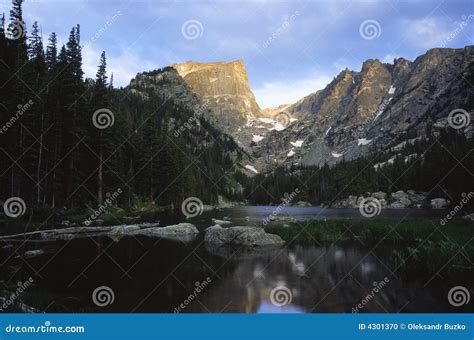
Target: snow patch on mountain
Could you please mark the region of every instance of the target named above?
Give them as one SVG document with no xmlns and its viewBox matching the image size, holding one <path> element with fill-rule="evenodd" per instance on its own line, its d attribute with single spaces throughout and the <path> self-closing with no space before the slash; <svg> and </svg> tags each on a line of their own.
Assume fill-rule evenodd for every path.
<svg viewBox="0 0 474 340">
<path fill-rule="evenodd" d="M 275 121 L 273 119 L 269 118 L 259 118 L 260 121 L 264 123 L 271 124 L 275 124 Z"/>
<path fill-rule="evenodd" d="M 248 165 L 245 165 L 245 168 L 257 174 L 258 174 L 258 172 L 254 166 L 250 165 L 246 164 Z"/>
<path fill-rule="evenodd" d="M 327 136 L 332 127 L 331 125 L 327 130 L 325 134 L 325 136 Z"/>
<path fill-rule="evenodd" d="M 365 138 L 362 138 L 358 139 L 358 146 L 363 145 L 369 145 L 367 144 L 371 143 L 372 140 L 369 140 Z"/>
<path fill-rule="evenodd" d="M 295 147 L 301 147 L 304 141 L 302 140 L 298 140 L 295 142 L 290 142 L 291 145 Z"/>
<path fill-rule="evenodd" d="M 284 127 L 281 123 L 277 123 L 277 121 L 274 125 L 274 127 L 269 129 L 269 131 L 275 130 L 278 131 L 283 131 L 285 129 L 285 125 Z"/>
</svg>

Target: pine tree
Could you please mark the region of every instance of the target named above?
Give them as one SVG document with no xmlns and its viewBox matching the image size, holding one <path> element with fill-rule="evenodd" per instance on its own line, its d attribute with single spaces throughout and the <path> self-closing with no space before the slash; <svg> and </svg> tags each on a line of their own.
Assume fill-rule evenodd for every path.
<svg viewBox="0 0 474 340">
<path fill-rule="evenodd" d="M 107 143 L 111 138 L 111 126 L 103 130 L 94 131 L 93 136 L 92 145 L 98 149 L 97 172 L 97 200 L 99 205 L 101 205 L 103 201 L 104 181 L 104 153 L 107 153 L 108 146 Z M 93 106 L 94 111 L 107 108 L 109 103 L 108 96 L 108 88 L 106 70 L 106 56 L 104 50 L 101 55 L 93 91 Z"/>
<path fill-rule="evenodd" d="M 56 67 L 57 61 L 57 37 L 55 33 L 53 31 L 49 37 L 48 41 L 48 45 L 46 51 L 46 63 L 48 67 L 49 73 L 53 72 L 54 68 Z"/>
<path fill-rule="evenodd" d="M 44 77 L 46 68 L 46 63 L 42 39 L 40 35 L 38 23 L 34 21 L 31 37 L 29 37 L 29 42 L 27 50 L 30 61 L 33 65 L 33 70 L 36 75 L 36 80 L 35 78 L 36 83 L 40 82 L 42 77 Z"/>
<path fill-rule="evenodd" d="M 23 19 L 23 13 L 22 8 L 23 0 L 12 0 L 12 8 L 10 11 L 10 23 L 8 27 L 9 36 L 13 38 L 15 42 L 14 55 L 15 65 L 18 69 L 22 65 L 27 61 L 26 35 L 27 35 L 25 23 Z"/>
</svg>

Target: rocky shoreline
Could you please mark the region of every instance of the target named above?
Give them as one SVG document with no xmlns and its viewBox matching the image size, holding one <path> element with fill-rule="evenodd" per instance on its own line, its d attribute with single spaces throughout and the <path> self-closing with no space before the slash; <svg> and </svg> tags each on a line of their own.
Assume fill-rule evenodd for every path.
<svg viewBox="0 0 474 340">
<path fill-rule="evenodd" d="M 336 200 L 329 204 L 321 206 L 323 207 L 336 208 L 359 208 L 367 198 L 373 199 L 377 201 L 381 208 L 397 209 L 416 208 L 422 208 L 443 209 L 449 207 L 450 201 L 444 198 L 438 198 L 428 199 L 428 193 L 424 192 L 417 192 L 413 190 L 409 190 L 405 191 L 401 190 L 388 195 L 387 193 L 380 191 L 372 193 L 368 192 L 362 195 L 351 195 L 344 199 Z"/>
</svg>

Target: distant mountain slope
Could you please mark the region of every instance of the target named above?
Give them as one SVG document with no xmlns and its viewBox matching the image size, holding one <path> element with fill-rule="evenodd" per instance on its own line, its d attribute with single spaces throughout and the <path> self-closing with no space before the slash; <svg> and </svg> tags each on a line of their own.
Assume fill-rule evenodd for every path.
<svg viewBox="0 0 474 340">
<path fill-rule="evenodd" d="M 237 144 L 231 136 L 223 132 L 208 121 L 209 110 L 177 72 L 174 68 L 168 67 L 163 69 L 138 74 L 123 91 L 122 100 L 118 105 L 120 109 L 128 114 L 132 121 L 130 126 L 145 124 L 148 129 L 157 129 L 162 136 L 168 141 L 169 145 L 180 151 L 172 157 L 184 158 L 195 178 L 200 179 L 195 183 L 210 188 L 215 187 L 216 196 L 210 197 L 209 201 L 215 200 L 218 194 L 225 194 L 229 197 L 237 196 L 242 190 L 242 184 L 239 179 L 243 177 L 242 171 L 247 171 L 244 166 L 248 161 L 248 156 Z M 153 119 L 146 118 L 155 112 Z M 154 131 L 150 131 L 151 136 Z"/>
<path fill-rule="evenodd" d="M 278 163 L 316 165 L 327 163 L 331 164 L 343 159 L 352 159 L 367 154 L 370 150 L 385 149 L 408 139 L 426 136 L 447 125 L 447 117 L 451 111 L 460 108 L 468 111 L 474 109 L 474 46 L 467 46 L 461 49 L 432 49 L 412 62 L 402 58 L 396 59 L 393 64 L 382 63 L 375 59 L 364 62 L 361 72 L 344 70 L 324 89 L 305 97 L 284 110 L 289 116 L 303 117 L 283 131 L 276 132 L 260 142 L 257 152 L 273 161 L 269 162 L 263 159 L 262 166 Z M 468 137 L 472 137 L 472 124 L 464 129 Z M 295 148 L 292 143 L 298 140 L 304 140 L 302 147 Z"/>
<path fill-rule="evenodd" d="M 131 91 L 135 87 L 152 88 L 154 92 L 192 109 L 225 135 L 232 136 L 244 153 L 250 155 L 242 164 L 249 175 L 270 170 L 275 166 L 310 165 L 334 164 L 344 159 L 349 160 L 363 156 L 375 150 L 388 150 L 400 143 L 426 137 L 447 126 L 447 117 L 451 111 L 457 109 L 472 110 L 474 106 L 474 45 L 459 49 L 432 49 L 412 62 L 403 58 L 394 59 L 393 64 L 383 63 L 376 59 L 369 59 L 363 63 L 362 69 L 358 72 L 345 69 L 323 89 L 311 94 L 292 104 L 261 110 L 249 86 L 247 75 L 243 61 L 203 63 L 191 62 L 176 64 L 157 73 L 143 73 L 131 82 Z M 469 139 L 473 135 L 472 124 L 462 129 Z"/>
</svg>

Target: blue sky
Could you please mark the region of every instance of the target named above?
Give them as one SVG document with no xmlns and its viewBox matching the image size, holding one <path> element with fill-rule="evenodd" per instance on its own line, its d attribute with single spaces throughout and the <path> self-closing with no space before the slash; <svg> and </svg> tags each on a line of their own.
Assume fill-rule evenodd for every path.
<svg viewBox="0 0 474 340">
<path fill-rule="evenodd" d="M 86 76 L 94 77 L 101 50 L 106 50 L 110 71 L 114 71 L 115 86 L 125 86 L 136 73 L 190 60 L 197 61 L 228 61 L 243 59 L 247 69 L 251 86 L 261 107 L 265 107 L 294 102 L 302 97 L 323 87 L 345 67 L 359 71 L 363 61 L 372 57 L 391 63 L 395 57 L 401 56 L 412 60 L 432 47 L 461 47 L 474 44 L 474 0 L 404 0 L 356 1 L 344 0 L 322 1 L 279 1 L 271 0 L 223 1 L 73 0 L 26 0 L 24 6 L 25 19 L 29 28 L 34 20 L 38 20 L 45 38 L 53 31 L 59 35 L 60 43 L 65 41 L 72 26 L 79 23 L 82 29 L 84 68 Z M 1 9 L 8 14 L 11 0 L 0 0 Z"/>
</svg>

